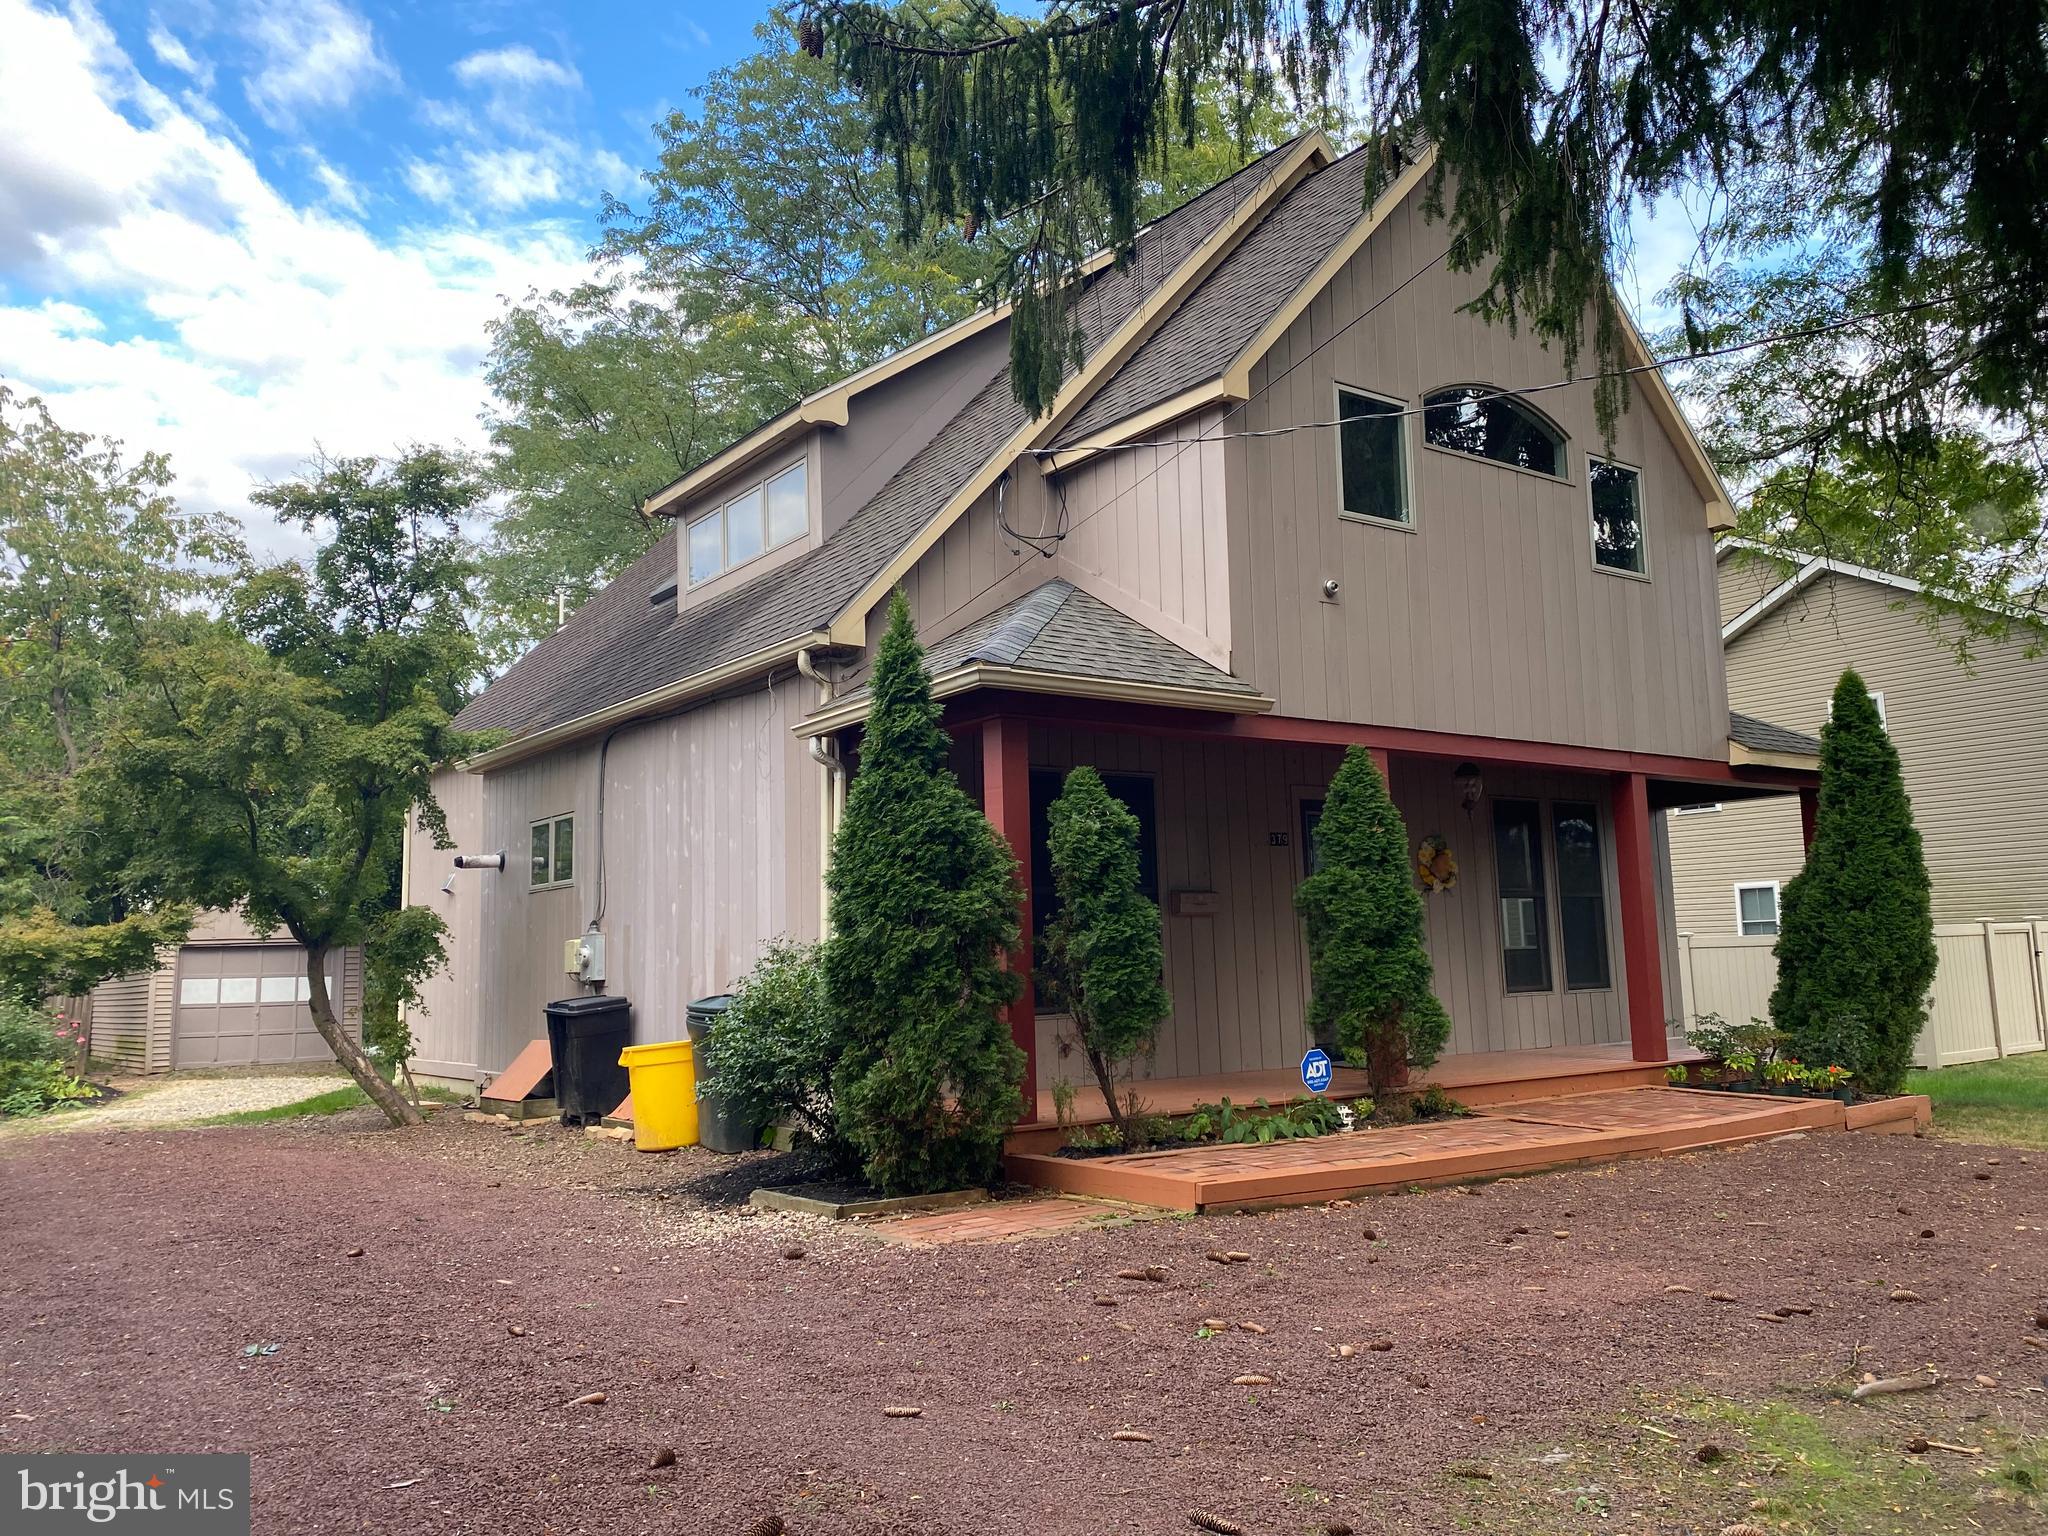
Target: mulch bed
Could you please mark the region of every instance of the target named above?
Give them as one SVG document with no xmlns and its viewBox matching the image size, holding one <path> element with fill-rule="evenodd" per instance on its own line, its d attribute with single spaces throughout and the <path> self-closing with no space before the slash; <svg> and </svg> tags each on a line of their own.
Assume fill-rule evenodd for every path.
<svg viewBox="0 0 2048 1536">
<path fill-rule="evenodd" d="M 654 1157 L 547 1125 L 514 1131 L 447 1121 L 399 1137 L 351 1114 L 320 1125 L 21 1139 L 0 1149 L 10 1241 L 0 1284 L 0 1445 L 7 1450 L 252 1450 L 258 1531 L 740 1533 L 771 1512 L 808 1534 L 1185 1531 L 1188 1509 L 1215 1509 L 1256 1532 L 1300 1532 L 1334 1519 L 1367 1531 L 1444 1529 L 1446 1467 L 1558 1434 L 1627 1405 L 1642 1386 L 1732 1393 L 1937 1367 L 1964 1392 L 1979 1371 L 1999 1378 L 1998 1410 L 2040 1426 L 2048 1353 L 2022 1344 L 2048 1294 L 2048 1161 L 1903 1137 L 1819 1137 L 1319 1208 L 1160 1222 L 994 1247 L 900 1249 L 827 1223 L 731 1212 L 685 1191 L 733 1170 L 708 1152 Z M 1119 1268 L 1164 1266 L 1166 1282 L 1116 1279 Z M 1204 1338 L 1203 1318 L 1260 1324 Z M 648 1469 L 663 1445 L 680 1464 Z"/>
</svg>

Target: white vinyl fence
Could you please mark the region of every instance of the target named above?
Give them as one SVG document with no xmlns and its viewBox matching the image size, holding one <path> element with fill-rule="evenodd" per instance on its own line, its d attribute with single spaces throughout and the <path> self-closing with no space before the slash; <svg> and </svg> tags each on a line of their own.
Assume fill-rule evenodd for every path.
<svg viewBox="0 0 2048 1536">
<path fill-rule="evenodd" d="M 1930 1003 L 1929 1020 L 1916 1049 L 1917 1065 L 1938 1067 L 2038 1051 L 2048 1044 L 2048 919 L 1937 924 L 1938 968 Z M 1773 937 L 1680 934 L 1678 960 L 1685 1020 L 1712 1012 L 1732 1023 L 1767 1017 L 1776 975 Z"/>
</svg>

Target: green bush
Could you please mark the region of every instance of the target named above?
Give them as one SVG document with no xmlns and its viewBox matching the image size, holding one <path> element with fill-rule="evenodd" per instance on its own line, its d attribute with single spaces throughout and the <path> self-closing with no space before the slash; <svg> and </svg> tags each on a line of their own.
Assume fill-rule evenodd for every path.
<svg viewBox="0 0 2048 1536">
<path fill-rule="evenodd" d="M 904 598 L 897 592 L 871 678 L 872 707 L 828 876 L 832 934 L 822 954 L 826 999 L 845 1046 L 832 1081 L 840 1128 L 859 1154 L 866 1179 L 889 1193 L 922 1193 L 986 1184 L 996 1176 L 1003 1137 L 1020 1114 L 1023 1054 L 1012 1041 L 1003 1007 L 1017 995 L 1018 982 L 1000 960 L 1017 946 L 1019 892 L 1017 859 L 948 768 L 949 745 Z"/>
<path fill-rule="evenodd" d="M 1784 887 L 1771 1017 L 1786 1036 L 1788 1053 L 1807 1064 L 1845 1066 L 1865 1092 L 1885 1095 L 1901 1088 L 1922 1026 L 1936 967 L 1930 880 L 1895 749 L 1862 678 L 1848 670 L 1835 689 L 1832 713 L 1821 734 L 1821 782 L 1814 840 L 1801 873 Z"/>
<path fill-rule="evenodd" d="M 1351 746 L 1331 784 L 1316 832 L 1317 867 L 1297 891 L 1296 904 L 1306 920 L 1312 994 L 1308 1018 L 1320 1039 L 1335 1038 L 1346 1060 L 1366 1067 L 1375 1098 L 1384 1101 L 1403 1082 L 1405 1067 L 1432 1065 L 1450 1033 L 1450 1020 L 1432 991 L 1432 967 L 1425 945 L 1422 900 L 1411 875 L 1407 830 L 1367 749 Z"/>
<path fill-rule="evenodd" d="M 59 1104 L 89 1098 L 94 1090 L 71 1072 L 66 1058 L 77 1042 L 59 1036 L 57 1023 L 41 1010 L 16 1001 L 0 1000 L 0 1118 L 37 1115 Z"/>
<path fill-rule="evenodd" d="M 818 947 L 779 939 L 770 942 L 752 971 L 735 987 L 733 1003 L 700 1047 L 704 1071 L 714 1080 L 717 1095 L 752 1124 L 757 1134 L 777 1123 L 790 1126 L 799 1144 L 818 1147 L 843 1169 L 858 1167 L 859 1159 L 841 1133 L 833 1103 L 830 1080 L 843 1046 L 825 1006 L 823 977 Z"/>
<path fill-rule="evenodd" d="M 1140 888 L 1138 819 L 1108 791 L 1098 771 L 1085 765 L 1072 770 L 1048 811 L 1048 847 L 1060 909 L 1043 934 L 1040 971 L 1046 1003 L 1070 1014 L 1073 1030 L 1125 1146 L 1140 1144 L 1133 1125 L 1134 1101 L 1119 1092 L 1118 1082 L 1133 1057 L 1149 1049 L 1171 1003 L 1161 979 L 1163 956 L 1159 910 Z"/>
</svg>

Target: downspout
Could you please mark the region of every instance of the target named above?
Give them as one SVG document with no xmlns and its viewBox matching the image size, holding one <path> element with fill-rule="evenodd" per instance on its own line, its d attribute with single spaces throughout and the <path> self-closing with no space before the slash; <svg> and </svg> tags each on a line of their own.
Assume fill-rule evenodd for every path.
<svg viewBox="0 0 2048 1536">
<path fill-rule="evenodd" d="M 845 805 L 845 767 L 838 755 L 836 740 L 825 734 L 808 738 L 808 753 L 825 773 L 821 782 L 820 815 L 819 931 L 821 940 L 830 936 L 830 920 L 828 876 L 832 850 Z M 818 685 L 820 707 L 829 704 L 833 696 L 831 681 L 815 667 L 808 648 L 798 650 L 796 661 L 801 675 Z"/>
</svg>

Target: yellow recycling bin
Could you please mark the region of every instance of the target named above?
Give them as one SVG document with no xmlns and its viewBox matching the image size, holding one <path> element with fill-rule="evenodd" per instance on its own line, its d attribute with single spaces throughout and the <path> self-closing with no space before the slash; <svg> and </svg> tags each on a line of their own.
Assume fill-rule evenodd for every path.
<svg viewBox="0 0 2048 1536">
<path fill-rule="evenodd" d="M 641 1151 L 661 1151 L 699 1143 L 699 1114 L 692 1043 L 686 1040 L 625 1047 L 618 1062 L 628 1070 L 633 1108 L 635 1146 Z"/>
</svg>

